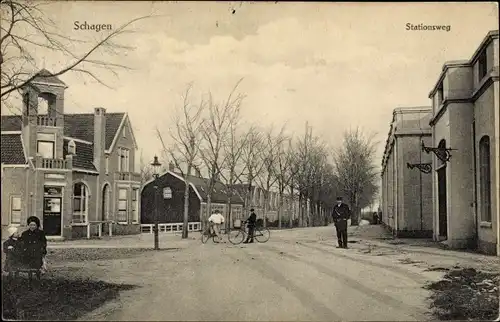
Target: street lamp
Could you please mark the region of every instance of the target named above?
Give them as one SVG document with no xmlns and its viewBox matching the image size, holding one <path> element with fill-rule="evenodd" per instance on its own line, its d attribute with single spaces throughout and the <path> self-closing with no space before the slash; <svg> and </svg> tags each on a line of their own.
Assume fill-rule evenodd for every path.
<svg viewBox="0 0 500 322">
<path fill-rule="evenodd" d="M 154 159 L 155 160 L 151 163 L 152 169 L 153 167 L 154 185 L 154 239 L 154 248 L 155 250 L 159 250 L 159 221 L 158 214 L 157 195 L 158 185 L 157 180 L 159 176 L 159 170 L 161 166 L 161 164 L 158 160 L 158 158 L 155 154 Z"/>
</svg>

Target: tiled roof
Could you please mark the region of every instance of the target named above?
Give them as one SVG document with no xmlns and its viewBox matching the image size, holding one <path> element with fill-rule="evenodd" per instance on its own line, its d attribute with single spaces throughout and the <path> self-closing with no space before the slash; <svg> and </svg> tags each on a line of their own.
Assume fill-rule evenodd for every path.
<svg viewBox="0 0 500 322">
<path fill-rule="evenodd" d="M 21 131 L 22 127 L 22 120 L 21 116 L 17 115 L 2 115 L 1 118 L 1 131 Z"/>
<path fill-rule="evenodd" d="M 94 114 L 89 113 L 87 114 L 64 114 L 64 135 L 70 137 L 92 142 L 94 139 Z M 106 134 L 105 141 L 106 149 L 110 148 L 119 127 L 126 113 L 106 113 Z M 2 115 L 1 120 L 1 131 L 22 131 L 22 121 L 21 116 L 15 115 Z"/>
<path fill-rule="evenodd" d="M 26 164 L 26 161 L 20 134 L 1 134 L 1 163 L 8 164 Z"/>
<path fill-rule="evenodd" d="M 75 168 L 93 171 L 97 171 L 93 163 L 93 145 L 91 145 L 75 141 L 76 151 L 76 155 L 73 156 L 73 168 Z M 69 140 L 64 139 L 63 152 L 65 158 L 68 153 L 68 144 Z"/>
<path fill-rule="evenodd" d="M 40 82 L 48 83 L 53 84 L 65 85 L 66 87 L 66 84 L 59 79 L 59 78 L 55 76 L 51 76 L 54 75 L 49 71 L 45 69 L 41 69 L 36 75 L 37 75 L 33 80 L 33 82 L 39 81 Z"/>
<path fill-rule="evenodd" d="M 207 188 L 209 179 L 197 177 L 198 176 L 187 175 L 188 181 L 194 185 L 198 191 L 203 201 L 207 201 Z M 224 203 L 224 204 L 228 202 L 228 192 L 226 186 L 221 182 L 217 182 L 213 191 L 211 201 L 214 203 Z M 231 204 L 242 204 L 245 202 L 235 192 L 231 199 Z M 182 177 L 182 174 L 176 173 L 178 175 Z"/>
<path fill-rule="evenodd" d="M 94 114 L 65 114 L 64 125 L 64 132 L 66 136 L 83 140 L 93 142 L 94 138 Z M 105 148 L 109 149 L 112 143 L 125 114 L 123 113 L 106 113 L 106 127 Z"/>
</svg>

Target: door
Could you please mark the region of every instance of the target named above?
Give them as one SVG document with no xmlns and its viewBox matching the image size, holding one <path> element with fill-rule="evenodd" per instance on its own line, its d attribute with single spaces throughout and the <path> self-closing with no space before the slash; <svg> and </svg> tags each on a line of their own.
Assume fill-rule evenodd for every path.
<svg viewBox="0 0 500 322">
<path fill-rule="evenodd" d="M 43 215 L 43 229 L 47 236 L 62 236 L 62 188 L 58 187 L 44 187 L 44 195 L 43 204 L 44 208 Z"/>
<path fill-rule="evenodd" d="M 439 221 L 439 236 L 442 237 L 447 238 L 447 203 L 446 194 L 447 196 L 446 189 L 446 167 L 442 167 L 437 171 L 438 179 L 438 199 Z"/>
</svg>

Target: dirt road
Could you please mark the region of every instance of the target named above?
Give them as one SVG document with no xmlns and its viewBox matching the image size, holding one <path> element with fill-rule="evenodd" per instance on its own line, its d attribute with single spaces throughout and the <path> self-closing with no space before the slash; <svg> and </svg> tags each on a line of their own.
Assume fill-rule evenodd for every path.
<svg viewBox="0 0 500 322">
<path fill-rule="evenodd" d="M 175 251 L 163 251 L 134 259 L 91 263 L 89 268 L 98 278 L 112 282 L 119 282 L 140 285 L 137 289 L 122 293 L 119 300 L 103 306 L 82 319 L 103 320 L 295 320 L 393 320 L 428 320 L 426 299 L 429 294 L 421 287 L 427 280 L 436 279 L 442 274 L 438 272 L 427 272 L 418 267 L 397 263 L 381 256 L 366 256 L 355 248 L 346 250 L 334 248 L 331 229 L 319 228 L 294 232 L 273 232 L 269 243 L 234 246 L 230 244 L 202 244 L 198 241 L 192 241 L 187 248 Z"/>
</svg>

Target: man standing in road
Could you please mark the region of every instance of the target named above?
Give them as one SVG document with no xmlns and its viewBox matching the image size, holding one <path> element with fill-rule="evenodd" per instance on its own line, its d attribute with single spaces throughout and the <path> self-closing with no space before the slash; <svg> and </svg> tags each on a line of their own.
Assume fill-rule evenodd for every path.
<svg viewBox="0 0 500 322">
<path fill-rule="evenodd" d="M 255 226 L 256 226 L 257 217 L 253 208 L 250 211 L 251 213 L 248 219 L 247 220 L 247 224 L 248 230 L 247 239 L 242 243 L 253 243 Z"/>
<path fill-rule="evenodd" d="M 348 220 L 351 216 L 351 212 L 348 205 L 342 202 L 342 197 L 337 197 L 337 203 L 334 207 L 332 214 L 333 219 L 336 229 L 337 236 L 338 240 L 338 248 L 348 248 L 347 244 L 348 240 L 347 232 Z"/>
<path fill-rule="evenodd" d="M 210 224 L 211 232 L 217 236 L 219 240 L 219 242 L 222 242 L 222 238 L 220 235 L 220 227 L 225 221 L 225 219 L 223 215 L 218 211 L 214 211 L 214 213 L 210 216 L 208 220 Z"/>
</svg>

